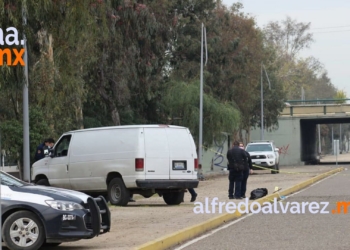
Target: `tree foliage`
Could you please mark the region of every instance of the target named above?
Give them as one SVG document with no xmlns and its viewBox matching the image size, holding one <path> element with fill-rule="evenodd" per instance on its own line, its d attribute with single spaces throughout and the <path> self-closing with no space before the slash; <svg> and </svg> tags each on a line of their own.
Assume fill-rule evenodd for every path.
<svg viewBox="0 0 350 250">
<path fill-rule="evenodd" d="M 341 104 L 346 102 L 346 100 L 343 100 L 347 98 L 346 93 L 344 90 L 338 90 L 335 95 L 334 98 L 334 99 L 338 99 L 337 103 Z"/>
<path fill-rule="evenodd" d="M 199 81 L 189 83 L 181 82 L 170 82 L 165 93 L 164 102 L 165 112 L 170 121 L 169 124 L 185 126 L 190 128 L 192 134 L 195 138 L 199 139 L 199 120 L 200 112 L 199 108 L 200 100 L 198 93 L 200 86 Z M 214 97 L 211 93 L 205 93 L 203 96 L 203 128 L 205 128 L 203 132 L 203 142 L 208 145 L 212 143 L 214 137 L 219 135 L 223 132 L 230 134 L 237 128 L 240 120 L 240 116 L 239 112 L 235 107 L 235 103 L 225 102 L 221 102 Z"/>
<path fill-rule="evenodd" d="M 298 52 L 310 46 L 312 39 L 308 24 L 298 22 L 289 18 L 281 22 L 270 23 L 265 29 L 259 29 L 254 19 L 244 13 L 242 4 L 237 3 L 228 8 L 219 1 L 205 0 L 85 0 L 77 1 L 55 0 L 35 0 L 20 1 L 0 0 L 0 28 L 15 27 L 20 31 L 20 37 L 25 33 L 28 42 L 31 157 L 37 145 L 46 137 L 57 137 L 65 131 L 82 128 L 130 124 L 168 123 L 188 126 L 197 139 L 199 122 L 199 96 L 201 25 L 205 25 L 207 33 L 208 61 L 204 69 L 204 142 L 210 144 L 213 138 L 223 132 L 235 134 L 240 131 L 260 126 L 260 84 L 263 79 L 264 103 L 264 125 L 272 130 L 278 126 L 278 115 L 283 107 L 285 98 L 298 98 L 302 86 L 309 97 L 332 98 L 337 91 L 320 62 L 315 58 L 300 59 Z M 5 65 L 0 68 L 0 126 L 2 138 L 2 147 L 6 149 L 14 160 L 22 158 L 22 107 L 23 67 L 9 67 Z M 265 73 L 261 76 L 261 65 L 265 65 L 271 85 L 270 90 Z M 27 24 L 23 26 L 22 9 L 26 10 Z"/>
</svg>

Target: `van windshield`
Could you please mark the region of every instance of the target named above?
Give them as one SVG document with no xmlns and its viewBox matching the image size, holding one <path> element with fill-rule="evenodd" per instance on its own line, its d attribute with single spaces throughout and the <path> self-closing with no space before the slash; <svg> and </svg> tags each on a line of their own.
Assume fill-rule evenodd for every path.
<svg viewBox="0 0 350 250">
<path fill-rule="evenodd" d="M 250 144 L 252 145 L 248 145 L 246 149 L 247 152 L 255 152 L 260 151 L 258 152 L 265 151 L 263 152 L 268 151 L 273 151 L 272 148 L 273 147 L 269 144 Z"/>
</svg>

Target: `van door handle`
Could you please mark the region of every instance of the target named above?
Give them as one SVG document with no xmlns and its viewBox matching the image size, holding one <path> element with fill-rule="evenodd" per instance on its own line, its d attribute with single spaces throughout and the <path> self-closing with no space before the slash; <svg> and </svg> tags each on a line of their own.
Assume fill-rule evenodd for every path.
<svg viewBox="0 0 350 250">
<path fill-rule="evenodd" d="M 68 172 L 69 168 L 68 163 L 66 166 L 66 172 Z"/>
</svg>

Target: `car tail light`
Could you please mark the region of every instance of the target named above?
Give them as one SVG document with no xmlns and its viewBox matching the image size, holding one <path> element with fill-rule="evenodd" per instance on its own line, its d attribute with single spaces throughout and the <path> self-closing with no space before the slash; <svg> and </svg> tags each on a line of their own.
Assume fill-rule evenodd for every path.
<svg viewBox="0 0 350 250">
<path fill-rule="evenodd" d="M 194 159 L 194 170 L 197 171 L 198 171 L 198 159 Z"/>
<path fill-rule="evenodd" d="M 135 159 L 135 170 L 138 171 L 143 171 L 144 169 L 144 159 L 142 158 L 139 158 Z"/>
</svg>

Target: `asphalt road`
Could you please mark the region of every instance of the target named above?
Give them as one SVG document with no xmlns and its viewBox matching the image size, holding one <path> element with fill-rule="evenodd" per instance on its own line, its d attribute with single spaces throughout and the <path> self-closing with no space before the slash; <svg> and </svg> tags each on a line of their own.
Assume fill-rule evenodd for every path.
<svg viewBox="0 0 350 250">
<path fill-rule="evenodd" d="M 288 201 L 292 207 L 293 202 L 329 202 L 329 206 L 325 209 L 330 212 L 327 214 L 311 214 L 307 208 L 304 214 L 293 214 L 289 211 L 285 214 L 269 214 L 259 213 L 246 215 L 240 219 L 231 223 L 232 225 L 216 230 L 175 248 L 178 250 L 183 249 L 190 250 L 201 249 L 199 250 L 226 249 L 240 249 L 278 250 L 313 249 L 317 250 L 324 249 L 350 249 L 350 205 L 348 214 L 344 214 L 343 209 L 340 214 L 333 214 L 332 210 L 337 208 L 336 201 L 346 201 L 350 202 L 350 171 L 346 170 L 324 180 L 285 199 L 282 204 L 286 205 Z"/>
</svg>

